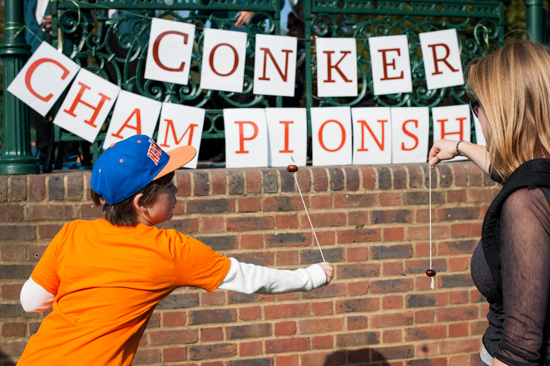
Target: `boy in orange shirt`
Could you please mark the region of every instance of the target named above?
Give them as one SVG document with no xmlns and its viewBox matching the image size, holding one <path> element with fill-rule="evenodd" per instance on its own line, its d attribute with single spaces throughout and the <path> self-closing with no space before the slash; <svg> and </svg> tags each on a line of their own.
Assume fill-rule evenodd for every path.
<svg viewBox="0 0 550 366">
<path fill-rule="evenodd" d="M 141 337 L 156 305 L 176 288 L 184 286 L 199 287 L 211 292 L 217 288 L 248 293 L 275 294 L 296 291 L 308 291 L 330 283 L 334 269 L 326 262 L 293 271 L 272 269 L 239 262 L 219 254 L 200 242 L 173 230 L 158 229 L 154 225 L 170 220 L 175 203 L 177 189 L 172 182 L 175 170 L 191 161 L 196 153 L 192 146 L 184 146 L 166 153 L 147 136 L 137 135 L 117 143 L 102 154 L 94 166 L 90 184 L 93 201 L 99 206 L 104 201 L 102 210 L 105 218 L 92 221 L 76 220 L 65 225 L 49 245 L 21 292 L 21 302 L 26 312 L 38 312 L 53 308 L 52 312 L 44 319 L 37 333 L 30 339 L 17 365 L 131 365 Z"/>
</svg>

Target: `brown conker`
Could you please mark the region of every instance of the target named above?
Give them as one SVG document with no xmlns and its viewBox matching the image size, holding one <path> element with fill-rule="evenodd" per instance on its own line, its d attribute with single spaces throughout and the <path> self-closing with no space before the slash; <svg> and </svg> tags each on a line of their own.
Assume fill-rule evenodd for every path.
<svg viewBox="0 0 550 366">
<path fill-rule="evenodd" d="M 436 275 L 436 271 L 432 269 L 428 269 L 426 272 L 426 275 L 429 277 L 434 277 Z"/>
<path fill-rule="evenodd" d="M 287 171 L 293 173 L 298 171 L 298 167 L 295 165 L 288 165 L 287 167 Z"/>
</svg>

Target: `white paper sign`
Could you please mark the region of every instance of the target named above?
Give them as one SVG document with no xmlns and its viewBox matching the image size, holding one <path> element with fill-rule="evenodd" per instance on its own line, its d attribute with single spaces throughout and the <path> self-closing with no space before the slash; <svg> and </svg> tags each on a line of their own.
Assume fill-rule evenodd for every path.
<svg viewBox="0 0 550 366">
<path fill-rule="evenodd" d="M 256 34 L 255 38 L 256 42 L 255 55 L 255 69 L 253 94 L 270 95 L 294 96 L 296 72 L 297 46 L 297 38 L 285 36 L 265 35 Z"/>
<path fill-rule="evenodd" d="M 162 103 L 146 97 L 125 91 L 121 91 L 114 109 L 103 147 L 105 148 L 111 145 L 132 136 L 140 134 L 146 135 L 152 138 L 162 105 Z"/>
<path fill-rule="evenodd" d="M 391 140 L 391 117 L 390 108 L 386 107 L 362 107 L 351 109 L 352 114 L 353 138 L 353 165 L 378 164 L 390 164 L 392 156 Z"/>
<path fill-rule="evenodd" d="M 201 142 L 205 116 L 205 109 L 169 103 L 163 103 L 158 133 L 157 142 L 162 149 L 167 152 L 175 148 L 182 146 L 191 145 L 196 149 L 197 153 L 194 159 L 184 166 L 186 168 L 196 169 L 197 165 Z"/>
<path fill-rule="evenodd" d="M 203 57 L 200 88 L 203 89 L 237 92 L 241 93 L 243 90 L 247 37 L 247 33 L 206 28 L 204 31 L 204 38 Z"/>
<path fill-rule="evenodd" d="M 442 139 L 446 139 L 460 141 L 460 140 L 471 141 L 470 116 L 470 109 L 469 105 L 458 105 L 454 106 L 436 107 L 432 108 L 433 134 L 433 140 L 436 141 Z M 467 158 L 463 156 L 455 156 L 457 157 L 446 161 L 467 160 Z"/>
<path fill-rule="evenodd" d="M 7 90 L 44 117 L 62 94 L 72 80 L 78 73 L 80 66 L 69 58 L 58 51 L 46 42 L 42 42 L 35 52 L 28 61 L 9 86 Z"/>
<path fill-rule="evenodd" d="M 316 44 L 317 66 L 317 75 L 318 97 L 358 96 L 357 83 L 357 63 L 356 38 L 316 38 Z"/>
<path fill-rule="evenodd" d="M 266 119 L 264 109 L 251 109 L 238 108 L 234 109 L 223 109 L 226 147 L 226 168 L 257 167 L 268 167 L 268 143 Z"/>
<path fill-rule="evenodd" d="M 351 112 L 349 107 L 329 107 L 327 108 L 311 108 L 312 149 L 314 167 L 315 166 L 342 165 L 348 165 L 352 164 L 352 139 Z"/>
<path fill-rule="evenodd" d="M 403 107 L 401 108 L 391 108 L 392 132 L 392 163 L 396 164 L 407 163 L 422 163 L 427 162 L 429 131 L 429 107 Z"/>
<path fill-rule="evenodd" d="M 145 78 L 148 79 L 180 84 L 187 85 L 194 42 L 195 25 L 187 23 L 165 20 L 166 19 L 153 18 L 152 20 L 145 72 Z"/>
<path fill-rule="evenodd" d="M 406 35 L 399 35 L 395 36 L 373 37 L 368 38 L 370 51 L 374 94 L 381 95 L 412 92 L 412 86 L 408 42 Z"/>
<path fill-rule="evenodd" d="M 306 166 L 307 144 L 307 118 L 306 109 L 302 108 L 265 108 L 268 131 L 269 153 L 269 166 L 274 167 L 283 167 L 291 164 L 299 166 Z"/>
<path fill-rule="evenodd" d="M 475 129 L 476 143 L 477 145 L 486 146 L 486 139 L 483 132 L 479 119 L 473 115 Z"/>
<path fill-rule="evenodd" d="M 54 120 L 55 124 L 76 135 L 90 142 L 94 141 L 118 96 L 120 89 L 119 87 L 92 73 L 84 69 L 80 69 Z"/>
<path fill-rule="evenodd" d="M 460 56 L 457 34 L 455 29 L 449 29 L 440 31 L 421 33 L 419 34 L 423 56 L 427 84 L 428 90 L 459 85 L 463 85 L 464 81 Z"/>
</svg>

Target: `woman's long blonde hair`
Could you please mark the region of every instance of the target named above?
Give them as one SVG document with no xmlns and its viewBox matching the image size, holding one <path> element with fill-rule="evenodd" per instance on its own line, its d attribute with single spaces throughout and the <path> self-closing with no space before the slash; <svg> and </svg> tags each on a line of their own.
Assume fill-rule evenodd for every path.
<svg viewBox="0 0 550 366">
<path fill-rule="evenodd" d="M 550 47 L 530 41 L 517 41 L 507 45 L 482 59 L 471 67 L 468 77 L 467 89 L 480 103 L 484 113 L 487 117 L 491 132 L 489 151 L 492 167 L 505 179 L 518 167 L 525 162 L 537 158 L 550 158 Z"/>
</svg>

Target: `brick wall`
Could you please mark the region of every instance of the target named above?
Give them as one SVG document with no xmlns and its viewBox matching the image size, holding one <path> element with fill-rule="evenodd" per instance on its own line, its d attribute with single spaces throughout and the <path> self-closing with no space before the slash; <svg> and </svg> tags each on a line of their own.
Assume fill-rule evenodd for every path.
<svg viewBox="0 0 550 366">
<path fill-rule="evenodd" d="M 335 267 L 335 278 L 329 286 L 311 292 L 280 295 L 248 295 L 218 290 L 211 293 L 187 288 L 176 291 L 159 304 L 144 336 L 133 364 L 194 366 L 333 365 L 450 366 L 479 365 L 480 338 L 486 326 L 487 303 L 472 284 L 469 272 L 470 256 L 480 236 L 483 216 L 499 189 L 470 162 L 442 164 L 432 172 L 433 266 L 437 271 L 435 290 L 429 290 L 430 280 L 424 273 L 429 267 L 429 232 L 428 173 L 426 165 L 319 167 L 300 168 L 297 177 L 325 256 Z M 177 229 L 201 240 L 222 253 L 254 264 L 292 269 L 322 261 L 292 176 L 284 169 L 224 169 L 177 171 L 178 201 L 173 220 L 163 226 Z M 89 198 L 89 171 L 63 171 L 50 174 L 23 176 L 0 176 L 0 365 L 13 365 L 24 349 L 27 340 L 38 328 L 44 315 L 23 313 L 18 300 L 20 289 L 48 244 L 64 223 L 74 219 L 95 219 L 101 214 Z"/>
</svg>

